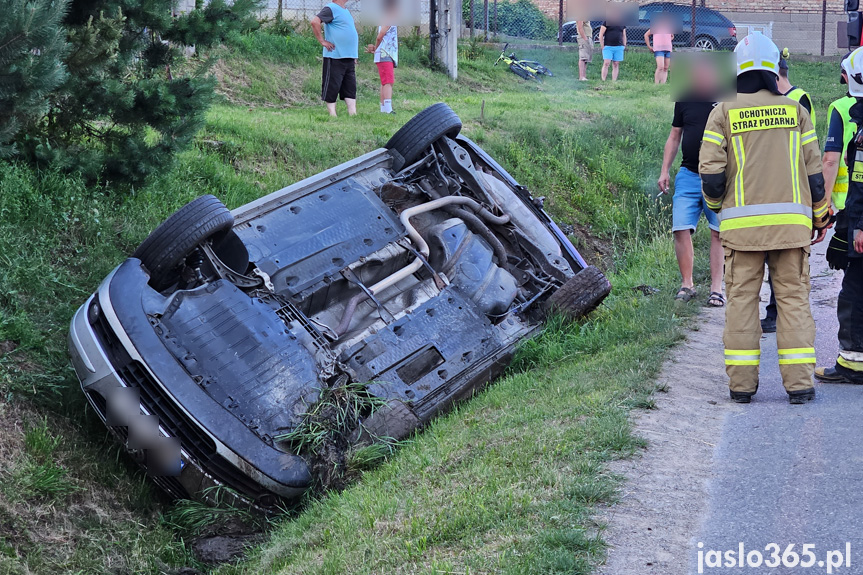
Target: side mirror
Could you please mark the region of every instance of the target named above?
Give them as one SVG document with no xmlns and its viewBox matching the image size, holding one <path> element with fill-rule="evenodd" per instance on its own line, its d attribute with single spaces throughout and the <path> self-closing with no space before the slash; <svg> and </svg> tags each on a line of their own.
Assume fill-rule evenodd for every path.
<svg viewBox="0 0 863 575">
<path fill-rule="evenodd" d="M 860 3 L 859 0 L 844 0 L 844 6 L 845 12 L 854 12 L 858 11 Z"/>
</svg>

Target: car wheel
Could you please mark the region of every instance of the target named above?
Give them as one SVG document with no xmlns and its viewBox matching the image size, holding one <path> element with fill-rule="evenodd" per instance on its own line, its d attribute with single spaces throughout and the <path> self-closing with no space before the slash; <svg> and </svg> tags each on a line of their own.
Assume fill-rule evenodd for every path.
<svg viewBox="0 0 863 575">
<path fill-rule="evenodd" d="M 452 138 L 458 135 L 462 126 L 461 120 L 446 103 L 437 103 L 423 110 L 412 118 L 394 134 L 384 147 L 399 154 L 394 156 L 393 170 L 398 171 L 420 159 L 432 143 L 445 136 Z"/>
<path fill-rule="evenodd" d="M 718 46 L 717 42 L 712 38 L 708 36 L 701 36 L 696 38 L 695 48 L 702 51 L 715 51 Z"/>
<path fill-rule="evenodd" d="M 546 303 L 547 312 L 560 314 L 570 320 L 576 320 L 590 313 L 610 294 L 612 285 L 600 270 L 593 266 L 589 266 L 579 272 L 567 281 L 549 297 Z"/>
<path fill-rule="evenodd" d="M 172 215 L 154 230 L 140 245 L 131 256 L 140 259 L 150 274 L 150 285 L 155 289 L 160 291 L 170 286 L 179 279 L 178 267 L 199 244 L 208 240 L 220 242 L 233 227 L 234 219 L 230 212 L 221 201 L 212 195 L 197 197 Z"/>
</svg>

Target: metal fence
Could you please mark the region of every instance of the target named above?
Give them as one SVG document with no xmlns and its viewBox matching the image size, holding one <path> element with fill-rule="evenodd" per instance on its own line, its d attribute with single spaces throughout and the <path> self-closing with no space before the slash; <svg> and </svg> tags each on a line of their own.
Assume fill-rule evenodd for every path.
<svg viewBox="0 0 863 575">
<path fill-rule="evenodd" d="M 644 45 L 644 35 L 660 16 L 671 16 L 676 22 L 674 43 L 677 48 L 694 48 L 704 50 L 733 49 L 737 39 L 757 30 L 772 38 L 780 48 L 788 47 L 791 54 L 828 56 L 844 52 L 846 15 L 843 11 L 843 0 L 696 0 L 680 0 L 659 3 L 652 0 L 642 0 L 635 2 L 623 2 L 628 16 L 626 21 L 628 42 L 633 45 Z M 571 0 L 463 0 L 462 12 L 466 35 L 485 38 L 522 39 L 543 43 L 564 44 L 578 42 Z M 607 16 L 596 10 L 590 17 L 596 41 L 600 26 Z"/>
</svg>

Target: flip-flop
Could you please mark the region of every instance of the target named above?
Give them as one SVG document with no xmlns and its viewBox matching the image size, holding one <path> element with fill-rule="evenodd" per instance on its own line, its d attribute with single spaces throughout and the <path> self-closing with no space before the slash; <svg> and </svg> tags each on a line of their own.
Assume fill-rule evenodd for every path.
<svg viewBox="0 0 863 575">
<path fill-rule="evenodd" d="M 708 306 L 720 308 L 725 306 L 726 300 L 722 293 L 718 292 L 711 292 L 707 301 Z"/>
<path fill-rule="evenodd" d="M 690 301 L 697 296 L 696 290 L 689 288 L 681 287 L 675 296 L 675 300 L 686 302 Z"/>
</svg>

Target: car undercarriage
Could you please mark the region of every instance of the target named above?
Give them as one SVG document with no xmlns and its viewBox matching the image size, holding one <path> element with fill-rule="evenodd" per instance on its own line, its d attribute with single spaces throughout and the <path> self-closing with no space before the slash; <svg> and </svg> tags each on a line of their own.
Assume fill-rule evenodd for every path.
<svg viewBox="0 0 863 575">
<path fill-rule="evenodd" d="M 240 498 L 263 507 L 297 496 L 314 482 L 306 460 L 281 439 L 298 427 L 325 390 L 347 383 L 362 384 L 363 393 L 380 400 L 382 407 L 364 414 L 351 442 L 403 438 L 502 373 L 518 343 L 536 332 L 551 312 L 577 319 L 595 308 L 611 289 L 601 272 L 588 266 L 536 200 L 471 140 L 459 135 L 460 119 L 444 104 L 436 104 L 413 118 L 382 148 L 229 212 L 214 196 L 198 197 L 157 228 L 79 311 L 72 323 L 70 349 L 82 386 L 97 413 L 165 490 L 178 497 L 197 497 L 209 487 L 225 484 Z M 134 391 L 133 409 L 112 417 L 111 399 Z M 176 447 L 179 465 L 155 466 L 166 440 Z"/>
</svg>

